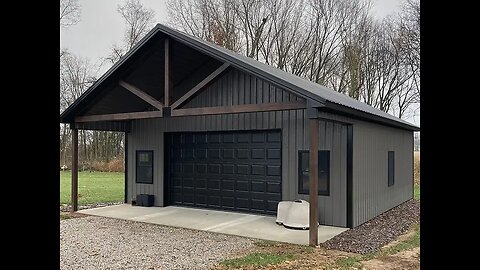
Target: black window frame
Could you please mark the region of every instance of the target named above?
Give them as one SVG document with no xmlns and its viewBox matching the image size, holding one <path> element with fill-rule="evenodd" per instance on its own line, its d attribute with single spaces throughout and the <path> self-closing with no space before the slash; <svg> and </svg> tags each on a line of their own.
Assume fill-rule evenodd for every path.
<svg viewBox="0 0 480 270">
<path fill-rule="evenodd" d="M 318 172 L 318 179 L 319 183 L 318 187 L 320 188 L 321 164 L 320 160 L 321 154 L 321 152 L 326 152 L 328 153 L 327 158 L 328 156 L 328 171 L 325 173 L 327 174 L 326 181 L 326 189 L 318 191 L 318 195 L 321 196 L 330 196 L 330 179 L 331 173 L 330 175 L 331 167 L 331 151 L 327 149 L 323 150 L 319 150 L 318 153 L 318 167 L 319 165 Z M 303 187 L 302 161 L 302 155 L 306 153 L 308 154 L 307 156 L 309 157 L 309 150 L 299 150 L 298 153 L 298 194 L 309 194 L 309 189 L 304 190 Z M 309 164 L 309 160 L 308 163 L 306 164 Z"/>
<path fill-rule="evenodd" d="M 395 182 L 395 151 L 388 151 L 388 159 L 387 163 L 388 163 L 387 177 L 388 187 L 394 186 Z"/>
<path fill-rule="evenodd" d="M 136 157 L 135 166 L 136 172 L 135 183 L 144 184 L 153 184 L 154 174 L 154 154 L 153 156 L 154 151 L 152 150 L 136 150 Z M 152 173 L 151 179 L 146 181 L 143 180 L 139 181 L 139 159 L 139 155 L 144 153 L 148 153 L 151 157 L 151 164 L 150 166 L 140 165 L 140 166 L 147 167 L 151 167 Z"/>
</svg>

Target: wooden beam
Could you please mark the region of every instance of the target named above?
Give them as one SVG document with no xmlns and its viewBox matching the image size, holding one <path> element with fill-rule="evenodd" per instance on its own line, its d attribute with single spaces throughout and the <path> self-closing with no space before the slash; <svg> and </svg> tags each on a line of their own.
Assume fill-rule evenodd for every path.
<svg viewBox="0 0 480 270">
<path fill-rule="evenodd" d="M 87 122 L 104 121 L 127 120 L 137 119 L 152 118 L 158 118 L 163 116 L 163 112 L 161 111 L 147 111 L 145 112 L 137 112 L 125 113 L 109 114 L 97 115 L 79 116 L 75 118 L 75 122 Z"/>
<path fill-rule="evenodd" d="M 292 102 L 290 103 L 275 103 L 253 104 L 248 104 L 228 106 L 208 107 L 197 108 L 181 109 L 172 110 L 171 116 L 184 116 L 207 115 L 228 114 L 258 112 L 279 111 L 283 110 L 306 109 L 306 102 Z"/>
<path fill-rule="evenodd" d="M 162 110 L 164 106 L 162 103 L 146 93 L 138 88 L 124 81 L 120 80 L 119 85 L 137 96 L 146 102 L 153 106 L 159 110 Z"/>
<path fill-rule="evenodd" d="M 72 162 L 71 173 L 72 177 L 71 192 L 71 207 L 70 212 L 74 212 L 78 211 L 78 129 L 74 128 L 72 130 Z"/>
<path fill-rule="evenodd" d="M 165 59 L 164 66 L 164 88 L 165 106 L 169 107 L 172 102 L 173 94 L 172 66 L 172 62 L 171 55 L 172 57 L 170 42 L 169 38 L 166 38 L 164 44 L 164 61 Z"/>
<path fill-rule="evenodd" d="M 174 109 L 182 105 L 186 102 L 192 97 L 206 85 L 216 78 L 219 75 L 226 69 L 231 65 L 229 63 L 225 63 L 222 65 L 210 74 L 190 90 L 184 95 L 176 101 L 171 105 L 171 108 Z"/>
<path fill-rule="evenodd" d="M 287 110 L 304 109 L 306 108 L 306 103 L 301 101 L 285 103 L 246 104 L 242 105 L 211 107 L 193 108 L 171 110 L 171 116 L 185 116 L 208 115 L 228 114 L 239 113 L 262 112 Z M 144 112 L 135 112 L 125 113 L 109 114 L 95 115 L 79 116 L 75 118 L 75 122 L 111 121 L 128 120 L 137 119 L 156 118 L 163 117 L 163 111 L 146 111 Z"/>
<path fill-rule="evenodd" d="M 318 159 L 319 137 L 319 120 L 314 118 L 315 119 L 309 119 L 309 186 L 309 246 L 317 246 L 318 242 L 318 229 L 317 225 L 318 219 Z"/>
</svg>

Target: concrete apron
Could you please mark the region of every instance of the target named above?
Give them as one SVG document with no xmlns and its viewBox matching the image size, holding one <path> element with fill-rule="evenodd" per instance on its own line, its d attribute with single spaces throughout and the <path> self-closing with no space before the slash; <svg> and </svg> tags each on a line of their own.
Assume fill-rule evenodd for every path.
<svg viewBox="0 0 480 270">
<path fill-rule="evenodd" d="M 276 217 L 221 211 L 181 207 L 172 206 L 164 207 L 150 207 L 132 206 L 128 204 L 117 205 L 88 209 L 77 211 L 80 213 L 91 215 L 143 222 L 148 223 L 206 231 L 259 239 L 283 242 L 295 244 L 308 245 L 308 240 L 309 230 L 289 229 L 275 223 Z M 327 226 L 320 225 L 318 229 L 318 241 L 321 243 L 349 229 L 339 227 Z"/>
</svg>

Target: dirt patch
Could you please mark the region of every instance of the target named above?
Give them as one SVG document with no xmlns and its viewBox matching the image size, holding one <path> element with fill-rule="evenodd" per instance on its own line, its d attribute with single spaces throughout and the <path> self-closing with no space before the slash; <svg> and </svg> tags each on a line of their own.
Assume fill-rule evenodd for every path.
<svg viewBox="0 0 480 270">
<path fill-rule="evenodd" d="M 260 267 L 256 266 L 245 266 L 241 268 L 245 270 L 262 269 L 267 269 L 271 270 L 276 269 L 284 269 L 288 270 L 301 269 L 311 270 L 316 269 L 326 269 L 327 267 L 335 265 L 336 260 L 341 257 L 347 257 L 354 256 L 355 254 L 334 250 L 329 250 L 319 247 L 316 248 L 305 246 L 275 242 L 268 242 L 260 241 L 255 243 L 255 248 L 249 250 L 243 254 L 238 254 L 237 258 L 252 252 L 271 253 L 278 255 L 284 255 L 289 254 L 293 255 L 293 259 L 287 260 L 281 263 L 273 265 L 268 265 Z M 212 269 L 217 270 L 221 270 L 232 269 L 217 263 Z"/>
<path fill-rule="evenodd" d="M 415 223 L 419 222 L 420 210 L 420 201 L 412 199 L 384 213 L 357 227 L 344 232 L 321 244 L 321 246 L 330 249 L 335 249 L 343 251 L 364 254 L 377 251 L 383 246 L 392 241 L 405 232 Z"/>
<path fill-rule="evenodd" d="M 417 247 L 410 250 L 406 250 L 395 254 L 381 257 L 367 261 L 362 261 L 363 266 L 367 268 L 373 270 L 379 269 L 386 270 L 407 270 L 420 269 L 420 257 L 419 255 L 420 251 L 420 247 Z"/>
</svg>

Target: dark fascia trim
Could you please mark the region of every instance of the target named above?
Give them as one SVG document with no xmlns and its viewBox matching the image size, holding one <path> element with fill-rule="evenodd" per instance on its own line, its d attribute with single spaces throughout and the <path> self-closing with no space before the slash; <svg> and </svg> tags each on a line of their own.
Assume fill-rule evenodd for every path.
<svg viewBox="0 0 480 270">
<path fill-rule="evenodd" d="M 138 184 L 153 184 L 154 180 L 154 171 L 155 167 L 154 158 L 154 151 L 152 150 L 136 150 L 135 161 L 135 183 Z M 141 152 L 150 152 L 152 157 L 152 181 L 150 182 L 138 182 L 138 154 Z"/>
<path fill-rule="evenodd" d="M 309 153 L 309 150 L 298 150 L 298 160 L 297 164 L 298 168 L 298 176 L 297 174 L 298 182 L 297 180 L 298 188 L 298 194 L 300 194 L 309 195 L 308 191 L 304 191 L 303 192 L 301 183 L 302 185 L 301 179 L 300 177 L 302 173 L 300 163 L 302 153 Z M 326 191 L 318 191 L 318 196 L 330 196 L 330 167 L 329 169 L 327 181 L 327 187 Z M 319 149 L 318 151 L 318 155 L 320 155 L 320 151 L 328 151 L 329 153 L 329 166 L 330 164 L 330 159 L 331 151 L 328 149 Z"/>
<path fill-rule="evenodd" d="M 320 108 L 319 109 L 327 112 L 331 112 L 347 116 L 377 123 L 384 125 L 391 126 L 411 131 L 420 131 L 420 127 L 416 126 L 412 124 L 404 123 L 393 120 L 372 114 L 361 111 L 345 106 L 335 103 L 326 100 L 326 107 Z"/>
</svg>

